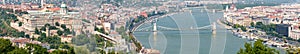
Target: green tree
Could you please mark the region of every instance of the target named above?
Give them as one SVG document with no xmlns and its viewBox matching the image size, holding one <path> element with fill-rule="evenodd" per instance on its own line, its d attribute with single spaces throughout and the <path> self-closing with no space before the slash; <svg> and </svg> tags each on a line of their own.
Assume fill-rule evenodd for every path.
<svg viewBox="0 0 300 54">
<path fill-rule="evenodd" d="M 39 36 L 38 41 L 45 42 L 47 41 L 45 40 L 47 35 L 45 34 L 47 33 L 41 33 L 40 38 Z"/>
<path fill-rule="evenodd" d="M 256 22 L 255 26 L 256 24 L 256 28 L 259 28 L 263 26 L 263 23 L 261 22 Z"/>
<path fill-rule="evenodd" d="M 83 45 L 89 42 L 89 41 L 88 37 L 82 34 L 80 35 L 79 35 L 75 37 L 72 39 L 72 43 L 73 43 L 79 46 Z"/>
<path fill-rule="evenodd" d="M 63 25 L 62 23 L 61 28 L 66 29 L 66 25 L 64 23 Z"/>
<path fill-rule="evenodd" d="M 246 27 L 242 26 L 240 27 L 242 31 L 246 32 L 247 31 Z"/>
<path fill-rule="evenodd" d="M 104 28 L 100 28 L 98 31 L 98 32 L 102 33 L 106 33 L 104 31 Z"/>
<path fill-rule="evenodd" d="M 43 26 L 45 27 L 52 26 L 48 23 L 47 23 Z"/>
<path fill-rule="evenodd" d="M 20 25 L 18 25 L 19 27 L 22 26 L 23 22 L 19 22 L 18 24 Z"/>
<path fill-rule="evenodd" d="M 57 33 L 59 36 L 63 35 L 64 32 L 59 29 L 57 32 Z"/>
<path fill-rule="evenodd" d="M 60 23 L 59 22 L 55 22 L 56 27 L 57 26 L 60 26 Z"/>
<path fill-rule="evenodd" d="M 46 33 L 42 33 L 41 36 L 41 37 L 45 38 L 47 36 Z"/>
<path fill-rule="evenodd" d="M 255 23 L 253 22 L 250 23 L 251 27 L 255 27 Z"/>
<path fill-rule="evenodd" d="M 126 31 L 124 26 L 121 26 L 119 29 L 118 27 L 116 31 L 120 33 L 122 36 L 125 32 Z"/>
<path fill-rule="evenodd" d="M 54 26 L 49 26 L 49 30 L 52 30 L 59 29 Z"/>
<path fill-rule="evenodd" d="M 11 45 L 13 44 L 9 41 L 11 40 L 0 38 L 0 43 L 1 41 L 0 46 L 0 52 L 3 52 L 4 54 L 14 49 L 13 45 L 12 47 Z"/>
<path fill-rule="evenodd" d="M 246 49 L 242 49 L 242 48 L 236 53 L 239 54 L 279 54 L 279 51 L 276 50 L 272 48 L 268 47 L 262 43 L 262 40 L 258 40 L 254 42 L 254 45 L 253 45 L 250 43 L 245 43 L 244 48 Z"/>
<path fill-rule="evenodd" d="M 239 28 L 241 26 L 237 24 L 235 24 L 234 23 L 233 28 Z"/>
<path fill-rule="evenodd" d="M 29 51 L 23 48 L 20 48 L 16 47 L 15 49 L 7 53 L 10 54 L 31 54 L 28 52 Z"/>
<path fill-rule="evenodd" d="M 25 37 L 25 33 L 26 32 L 22 31 L 18 33 L 18 37 Z"/>
<path fill-rule="evenodd" d="M 40 31 L 41 30 L 42 31 L 46 31 L 46 27 L 41 27 Z"/>
<path fill-rule="evenodd" d="M 25 37 L 26 38 L 30 38 L 30 35 L 26 34 Z"/>
<path fill-rule="evenodd" d="M 36 27 L 35 30 L 35 34 L 40 34 L 40 32 Z"/>
<path fill-rule="evenodd" d="M 300 52 L 300 48 L 295 48 L 297 49 L 289 47 L 286 51 L 287 53 L 285 54 L 299 54 Z"/>
<path fill-rule="evenodd" d="M 48 54 L 47 49 L 42 47 L 42 46 L 35 44 L 28 43 L 30 44 L 26 44 L 27 49 L 32 53 L 35 54 Z"/>
<path fill-rule="evenodd" d="M 67 29 L 64 29 L 64 34 L 66 35 L 71 34 L 71 32 L 69 28 L 65 28 Z"/>
<path fill-rule="evenodd" d="M 60 48 L 65 49 L 69 49 L 72 48 L 68 45 L 67 44 L 67 43 L 61 43 L 59 47 Z"/>
<path fill-rule="evenodd" d="M 60 44 L 61 42 L 59 41 L 61 41 L 60 37 L 56 36 L 49 36 L 51 37 L 47 37 L 46 40 L 49 44 Z"/>
<path fill-rule="evenodd" d="M 94 26 L 94 31 L 98 31 L 100 29 L 96 26 Z"/>
<path fill-rule="evenodd" d="M 49 54 L 68 54 L 68 51 L 64 50 L 54 50 L 54 51 Z"/>
</svg>

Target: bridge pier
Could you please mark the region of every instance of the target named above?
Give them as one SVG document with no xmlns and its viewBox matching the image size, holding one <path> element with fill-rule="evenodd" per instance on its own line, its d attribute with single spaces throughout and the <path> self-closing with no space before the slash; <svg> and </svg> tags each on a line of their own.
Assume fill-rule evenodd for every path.
<svg viewBox="0 0 300 54">
<path fill-rule="evenodd" d="M 157 32 L 157 27 L 156 23 L 157 21 L 157 17 L 153 23 L 153 32 Z"/>
<path fill-rule="evenodd" d="M 216 33 L 216 25 L 214 21 L 212 24 L 212 34 L 215 35 Z"/>
</svg>

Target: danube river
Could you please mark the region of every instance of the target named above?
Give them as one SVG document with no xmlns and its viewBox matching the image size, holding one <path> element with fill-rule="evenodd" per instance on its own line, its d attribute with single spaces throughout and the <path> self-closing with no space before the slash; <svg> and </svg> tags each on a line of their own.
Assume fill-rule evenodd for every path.
<svg viewBox="0 0 300 54">
<path fill-rule="evenodd" d="M 138 31 L 134 32 L 134 34 L 138 40 L 142 43 L 145 48 L 150 48 L 159 50 L 161 53 L 166 54 L 176 54 L 184 52 L 189 52 L 189 51 L 201 54 L 235 54 L 244 44 L 247 40 L 238 38 L 238 37 L 233 36 L 231 32 L 225 29 L 224 26 L 218 25 L 216 22 L 216 31 L 217 31 L 215 35 L 212 34 L 211 27 L 208 27 L 204 29 L 194 30 L 186 30 L 182 31 L 176 30 L 170 30 L 157 28 L 157 33 L 149 31 L 149 32 L 142 31 Z M 201 8 L 191 8 L 192 11 L 187 11 L 169 16 L 167 17 L 158 19 L 157 23 L 157 27 L 161 26 L 165 27 L 176 28 L 192 28 L 201 27 L 205 26 L 210 25 L 214 22 L 223 17 L 223 13 L 221 12 L 211 13 L 204 11 L 206 10 L 201 10 Z M 147 23 L 142 25 L 136 30 L 152 26 L 152 23 Z M 195 48 L 190 50 L 181 49 L 184 47 L 191 48 Z M 184 40 L 192 40 L 188 43 L 185 42 L 188 42 Z M 190 46 L 181 46 L 183 45 L 192 45 Z M 195 50 L 198 52 L 193 51 L 191 50 Z M 191 23 L 186 23 L 186 22 L 190 22 Z M 192 25 L 196 24 L 196 26 Z"/>
<path fill-rule="evenodd" d="M 223 17 L 223 13 L 222 12 L 218 12 L 214 13 L 208 12 L 200 8 L 190 8 L 191 11 L 187 11 L 179 13 L 169 16 L 163 18 L 159 18 L 156 24 L 157 24 L 157 32 L 147 31 L 148 30 L 152 30 L 153 24 L 154 23 L 146 23 L 140 26 L 137 30 L 145 30 L 143 31 L 135 31 L 134 34 L 138 40 L 142 43 L 145 48 L 155 49 L 159 50 L 162 54 L 235 54 L 240 50 L 238 49 L 243 48 L 245 42 L 250 42 L 245 39 L 242 39 L 237 37 L 233 35 L 231 31 L 227 30 L 224 26 L 217 24 L 217 20 L 222 18 Z M 212 34 L 212 30 L 211 30 L 213 26 L 208 27 L 206 26 L 213 25 L 214 23 L 215 21 L 216 27 L 216 34 Z M 171 27 L 172 28 L 183 29 L 181 30 L 170 30 Z M 163 28 L 160 27 L 168 27 L 170 29 Z M 284 53 L 284 51 L 280 49 L 281 53 Z M 185 29 L 192 29 L 194 30 L 184 30 Z M 200 29 L 193 29 L 194 28 L 202 28 Z M 149 29 L 144 29 L 147 28 Z"/>
</svg>

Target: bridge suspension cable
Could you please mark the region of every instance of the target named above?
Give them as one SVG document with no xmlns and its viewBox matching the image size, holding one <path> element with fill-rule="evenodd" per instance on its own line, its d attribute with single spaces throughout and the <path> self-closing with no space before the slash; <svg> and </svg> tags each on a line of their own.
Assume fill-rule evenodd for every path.
<svg viewBox="0 0 300 54">
<path fill-rule="evenodd" d="M 173 28 L 161 26 L 156 26 L 163 29 L 172 30 L 196 30 L 203 29 L 211 27 L 211 25 L 207 25 L 207 26 L 198 27 L 194 28 L 193 27 L 189 28 Z"/>
<path fill-rule="evenodd" d="M 213 26 L 211 25 L 206 25 L 208 26 L 204 26 L 195 28 L 190 28 L 193 29 L 202 29 Z"/>
<path fill-rule="evenodd" d="M 153 27 L 151 26 L 143 28 L 136 30 L 137 31 L 144 31 Z"/>
<path fill-rule="evenodd" d="M 177 28 L 173 28 L 161 26 L 156 26 L 163 29 L 176 30 L 180 30 Z"/>
</svg>

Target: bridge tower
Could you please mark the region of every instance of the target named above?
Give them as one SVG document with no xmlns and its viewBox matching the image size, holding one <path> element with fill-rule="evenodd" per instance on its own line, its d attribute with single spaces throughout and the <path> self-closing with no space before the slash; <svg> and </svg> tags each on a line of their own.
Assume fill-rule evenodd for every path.
<svg viewBox="0 0 300 54">
<path fill-rule="evenodd" d="M 153 32 L 157 32 L 157 28 L 156 21 L 157 23 L 157 18 L 155 18 L 155 20 L 153 22 Z"/>
<path fill-rule="evenodd" d="M 216 25 L 214 21 L 211 26 L 212 26 L 212 34 L 215 35 L 216 33 Z"/>
</svg>

